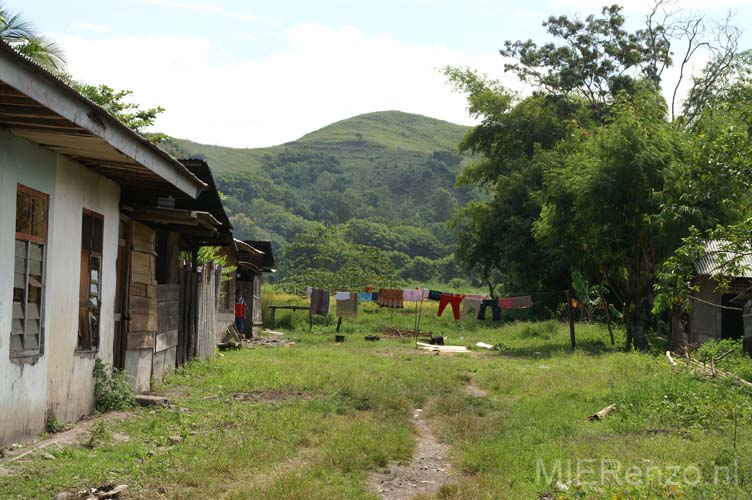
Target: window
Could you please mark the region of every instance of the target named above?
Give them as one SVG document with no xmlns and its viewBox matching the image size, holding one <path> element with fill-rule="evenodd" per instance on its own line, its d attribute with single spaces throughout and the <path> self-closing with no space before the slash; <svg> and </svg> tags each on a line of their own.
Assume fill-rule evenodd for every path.
<svg viewBox="0 0 752 500">
<path fill-rule="evenodd" d="M 80 272 L 78 351 L 92 351 L 97 349 L 99 344 L 99 334 L 101 299 L 101 282 L 103 235 L 103 216 L 85 209 L 84 208 L 82 222 L 81 263 Z"/>
<path fill-rule="evenodd" d="M 41 193 L 19 184 L 17 188 L 15 254 L 11 334 L 10 339 L 10 357 L 33 356 L 42 353 L 43 327 L 44 267 L 45 250 L 47 239 L 47 223 L 48 195 Z"/>
</svg>

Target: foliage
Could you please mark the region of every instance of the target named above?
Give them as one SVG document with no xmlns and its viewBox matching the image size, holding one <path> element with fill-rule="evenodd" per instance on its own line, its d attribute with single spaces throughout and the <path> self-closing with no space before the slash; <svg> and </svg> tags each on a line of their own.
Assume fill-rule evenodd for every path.
<svg viewBox="0 0 752 500">
<path fill-rule="evenodd" d="M 539 45 L 532 41 L 507 42 L 502 55 L 516 59 L 505 68 L 536 87 L 532 95 L 521 100 L 500 85 L 466 69 L 448 68 L 445 73 L 458 90 L 468 95 L 469 110 L 481 123 L 467 134 L 460 147 L 481 157 L 461 173 L 459 181 L 485 188 L 494 199 L 487 202 L 486 220 L 506 221 L 493 226 L 498 239 L 476 248 L 491 248 L 488 258 L 498 260 L 513 288 L 568 287 L 561 267 L 587 270 L 586 278 L 606 283 L 619 302 L 625 304 L 629 346 L 645 348 L 651 296 L 658 272 L 693 226 L 703 233 L 713 226 L 737 221 L 748 196 L 749 123 L 744 76 L 749 74 L 749 56 L 737 51 L 738 29 L 725 22 L 710 30 L 711 22 L 693 14 L 680 19 L 659 0 L 650 12 L 642 29 L 627 31 L 621 7 L 612 6 L 582 20 L 565 16 L 551 17 L 544 24 L 554 41 Z M 677 60 L 679 82 L 688 76 L 688 59 L 707 49 L 710 62 L 701 75 L 694 75 L 686 117 L 676 117 L 676 90 L 669 106 L 660 94 L 665 69 L 672 65 L 675 45 L 682 45 L 689 51 Z M 539 267 L 538 262 L 555 262 L 559 267 Z M 477 234 L 470 242 L 494 238 Z"/>
<path fill-rule="evenodd" d="M 572 286 L 578 299 L 582 305 L 588 321 L 592 321 L 594 312 L 604 299 L 609 292 L 607 288 L 599 284 L 595 284 L 591 285 L 585 278 L 582 273 L 575 270 L 572 274 Z"/>
<path fill-rule="evenodd" d="M 220 254 L 221 247 L 204 246 L 206 247 L 200 247 L 197 254 L 197 260 L 200 265 L 205 265 L 212 262 L 216 265 L 221 266 L 221 281 L 225 282 L 229 280 L 233 277 L 237 270 L 237 266 L 227 266 L 227 256 L 223 254 Z"/>
<path fill-rule="evenodd" d="M 95 403 L 96 410 L 101 412 L 122 410 L 131 408 L 136 406 L 135 395 L 131 386 L 126 377 L 126 372 L 115 369 L 109 370 L 107 366 L 97 357 L 93 371 Z"/>
<path fill-rule="evenodd" d="M 20 53 L 35 61 L 49 70 L 55 72 L 63 71 L 65 66 L 65 60 L 63 51 L 57 44 L 44 38 L 37 33 L 31 22 L 24 18 L 22 14 L 9 12 L 1 2 L 0 5 L 0 39 L 5 41 Z"/>
<path fill-rule="evenodd" d="M 158 115 L 166 111 L 160 106 L 142 109 L 140 105 L 129 100 L 133 93 L 131 90 L 116 90 L 106 85 L 101 84 L 97 85 L 82 83 L 71 80 L 72 87 L 114 116 L 130 129 L 143 134 L 145 129 L 153 125 Z M 167 135 L 155 133 L 149 136 L 152 141 L 156 143 L 163 141 Z"/>
<path fill-rule="evenodd" d="M 351 242 L 343 231 L 335 227 L 331 227 L 312 231 L 300 235 L 284 249 L 281 261 L 286 269 L 283 285 L 287 290 L 299 290 L 308 285 L 327 289 L 331 291 L 358 291 L 369 285 L 386 285 L 397 280 L 390 261 L 377 248 Z"/>
<path fill-rule="evenodd" d="M 642 77 L 648 77 L 659 83 L 661 70 L 671 63 L 671 54 L 665 26 L 659 26 L 652 32 L 645 29 L 630 32 L 625 29 L 625 18 L 619 5 L 602 8 L 601 16 L 589 15 L 584 20 L 562 16 L 551 16 L 543 25 L 559 43 L 550 42 L 539 46 L 531 40 L 511 42 L 507 41 L 501 54 L 516 61 L 505 65 L 505 70 L 514 72 L 519 78 L 551 93 L 567 95 L 573 93 L 583 97 L 593 104 L 605 104 L 621 90 L 631 91 L 635 82 Z"/>
</svg>

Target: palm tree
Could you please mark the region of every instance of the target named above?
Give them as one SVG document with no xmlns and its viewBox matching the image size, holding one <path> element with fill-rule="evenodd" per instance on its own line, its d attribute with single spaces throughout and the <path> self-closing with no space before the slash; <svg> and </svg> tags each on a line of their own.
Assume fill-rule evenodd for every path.
<svg viewBox="0 0 752 500">
<path fill-rule="evenodd" d="M 37 34 L 32 24 L 19 13 L 10 13 L 0 2 L 0 39 L 6 42 L 17 51 L 35 61 L 50 70 L 57 73 L 64 71 L 65 63 L 63 52 L 58 45 Z"/>
</svg>

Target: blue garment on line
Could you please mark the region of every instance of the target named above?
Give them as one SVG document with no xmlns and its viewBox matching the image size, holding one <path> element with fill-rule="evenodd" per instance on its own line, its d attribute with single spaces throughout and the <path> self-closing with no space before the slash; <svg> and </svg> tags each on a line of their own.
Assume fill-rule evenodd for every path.
<svg viewBox="0 0 752 500">
<path fill-rule="evenodd" d="M 368 302 L 373 300 L 372 293 L 366 292 L 360 292 L 360 302 Z"/>
</svg>

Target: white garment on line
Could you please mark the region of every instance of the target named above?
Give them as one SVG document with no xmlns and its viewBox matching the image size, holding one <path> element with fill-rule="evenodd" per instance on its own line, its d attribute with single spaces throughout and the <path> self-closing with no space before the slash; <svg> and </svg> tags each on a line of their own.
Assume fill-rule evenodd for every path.
<svg viewBox="0 0 752 500">
<path fill-rule="evenodd" d="M 349 300 L 351 296 L 351 292 L 345 292 L 338 291 L 335 295 L 335 299 L 340 301 L 344 301 Z"/>
</svg>

